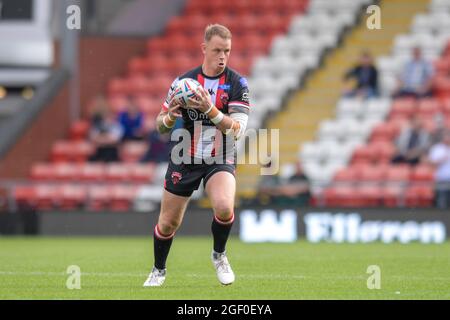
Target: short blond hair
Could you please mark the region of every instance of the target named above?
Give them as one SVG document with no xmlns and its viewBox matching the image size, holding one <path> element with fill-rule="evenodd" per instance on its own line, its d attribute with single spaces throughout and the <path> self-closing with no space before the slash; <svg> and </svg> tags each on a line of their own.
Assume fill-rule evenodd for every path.
<svg viewBox="0 0 450 320">
<path fill-rule="evenodd" d="M 212 37 L 217 35 L 218 36 L 224 39 L 231 39 L 232 37 L 231 31 L 226 27 L 222 25 L 218 24 L 209 24 L 205 29 L 204 37 L 204 41 L 206 42 L 210 41 Z"/>
</svg>

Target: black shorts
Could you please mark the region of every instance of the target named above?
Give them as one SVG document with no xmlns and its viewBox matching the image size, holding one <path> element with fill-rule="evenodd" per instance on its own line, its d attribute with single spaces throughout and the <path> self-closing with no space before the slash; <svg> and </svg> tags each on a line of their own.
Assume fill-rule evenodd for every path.
<svg viewBox="0 0 450 320">
<path fill-rule="evenodd" d="M 235 176 L 235 165 L 233 164 L 175 164 L 170 160 L 169 163 L 164 182 L 164 188 L 169 192 L 179 196 L 190 197 L 194 191 L 198 189 L 201 181 L 203 178 L 203 187 L 205 187 L 208 180 L 214 173 L 221 171 L 229 172 Z"/>
</svg>

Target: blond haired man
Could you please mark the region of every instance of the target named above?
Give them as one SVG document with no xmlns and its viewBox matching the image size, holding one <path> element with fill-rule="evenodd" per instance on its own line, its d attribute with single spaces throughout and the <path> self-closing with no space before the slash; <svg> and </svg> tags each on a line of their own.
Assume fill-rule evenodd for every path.
<svg viewBox="0 0 450 320">
<path fill-rule="evenodd" d="M 161 286 L 166 278 L 166 261 L 174 235 L 181 223 L 190 197 L 203 180 L 204 189 L 212 204 L 214 216 L 212 220 L 213 248 L 211 257 L 219 282 L 226 286 L 234 282 L 235 276 L 226 255 L 225 248 L 234 219 L 234 212 L 236 153 L 235 141 L 243 135 L 248 119 L 249 110 L 248 87 L 246 79 L 227 66 L 231 50 L 231 32 L 223 25 L 213 24 L 205 28 L 204 42 L 200 45 L 204 56 L 202 65 L 176 78 L 172 84 L 161 111 L 157 118 L 157 125 L 160 133 L 170 132 L 178 117 L 182 117 L 185 129 L 190 136 L 187 161 L 180 163 L 174 160 L 176 153 L 172 152 L 165 178 L 164 190 L 158 222 L 154 230 L 154 266 L 143 286 Z M 183 108 L 176 99 L 172 99 L 173 93 L 178 81 L 187 78 L 196 79 L 201 85 L 195 99 L 191 99 L 190 108 Z"/>
</svg>

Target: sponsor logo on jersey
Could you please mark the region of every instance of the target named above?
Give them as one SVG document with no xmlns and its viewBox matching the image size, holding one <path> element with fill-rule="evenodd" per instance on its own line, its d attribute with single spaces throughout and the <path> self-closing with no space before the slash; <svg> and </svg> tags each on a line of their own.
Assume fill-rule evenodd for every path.
<svg viewBox="0 0 450 320">
<path fill-rule="evenodd" d="M 211 95 L 215 95 L 215 93 L 213 89 L 209 88 L 208 91 L 209 94 Z"/>
<path fill-rule="evenodd" d="M 226 105 L 227 104 L 229 100 L 229 96 L 228 93 L 224 92 L 222 94 L 221 92 L 220 99 L 223 105 Z"/>
<path fill-rule="evenodd" d="M 249 94 L 248 92 L 244 92 L 242 95 L 242 99 L 241 100 L 248 103 L 249 101 Z"/>
<path fill-rule="evenodd" d="M 226 91 L 230 90 L 231 88 L 230 84 L 222 84 L 218 86 L 218 90 L 219 89 Z"/>
<path fill-rule="evenodd" d="M 187 109 L 187 113 L 190 120 L 194 121 L 201 120 L 209 120 L 209 117 L 205 114 L 201 112 L 199 113 L 197 110 L 193 109 Z"/>
<path fill-rule="evenodd" d="M 172 182 L 174 185 L 178 183 L 182 178 L 182 174 L 178 172 L 172 172 L 171 176 Z"/>
<path fill-rule="evenodd" d="M 242 77 L 241 77 L 239 81 L 242 87 L 248 87 L 248 83 L 246 78 Z"/>
</svg>

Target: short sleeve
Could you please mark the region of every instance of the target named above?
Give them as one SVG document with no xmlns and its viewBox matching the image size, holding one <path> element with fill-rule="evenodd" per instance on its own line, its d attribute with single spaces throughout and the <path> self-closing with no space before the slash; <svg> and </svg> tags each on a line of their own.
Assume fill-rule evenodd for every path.
<svg viewBox="0 0 450 320">
<path fill-rule="evenodd" d="M 429 160 L 434 163 L 436 163 L 440 162 L 445 159 L 446 155 L 445 148 L 441 148 L 443 147 L 440 145 L 435 145 L 430 149 L 429 156 Z"/>
<path fill-rule="evenodd" d="M 171 99 L 172 96 L 176 86 L 179 80 L 178 76 L 172 83 L 169 90 L 164 102 L 162 106 L 161 111 L 166 112 L 168 111 L 168 107 L 170 103 Z"/>
<path fill-rule="evenodd" d="M 239 76 L 233 85 L 233 89 L 228 105 L 229 109 L 229 113 L 238 113 L 236 112 L 248 114 L 250 109 L 249 92 L 248 83 L 246 77 Z"/>
</svg>

